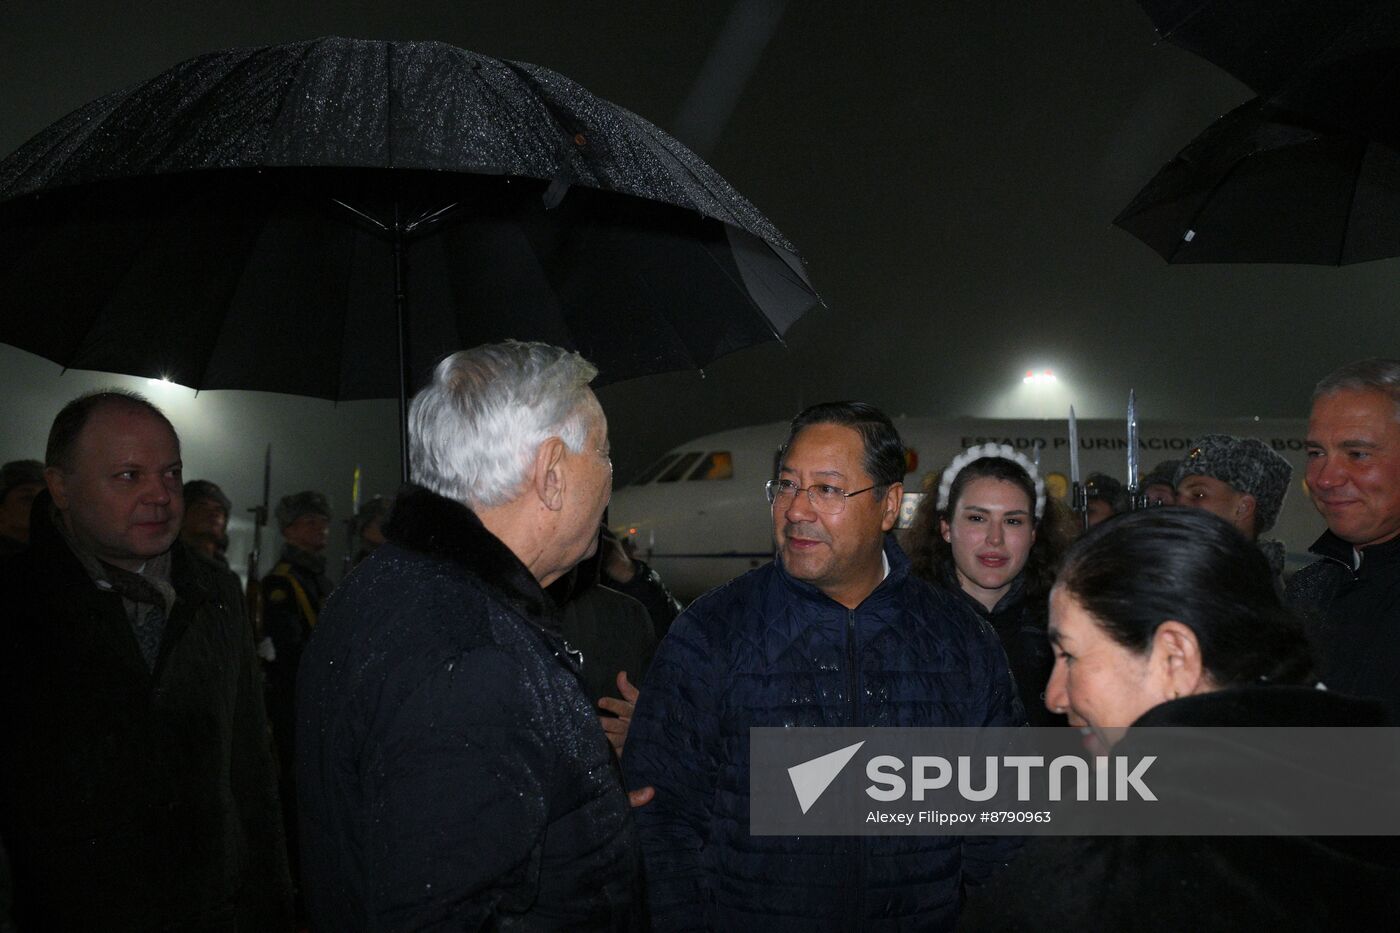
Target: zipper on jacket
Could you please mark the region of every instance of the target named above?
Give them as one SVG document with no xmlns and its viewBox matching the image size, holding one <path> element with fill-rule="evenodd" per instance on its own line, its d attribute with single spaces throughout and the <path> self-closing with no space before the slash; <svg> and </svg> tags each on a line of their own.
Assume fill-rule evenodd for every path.
<svg viewBox="0 0 1400 933">
<path fill-rule="evenodd" d="M 861 725 L 861 709 L 859 697 L 859 670 L 857 664 L 856 639 L 856 621 L 854 609 L 847 609 L 846 641 L 848 674 L 848 689 L 849 723 L 853 728 Z"/>
<path fill-rule="evenodd" d="M 860 681 L 856 643 L 856 610 L 847 608 L 846 640 L 848 672 L 849 724 L 854 727 L 862 725 L 860 697 Z M 848 903 L 850 907 L 846 928 L 855 932 L 861 930 L 863 917 L 862 891 L 864 883 L 864 860 L 865 838 L 860 836 L 851 837 L 854 888 Z"/>
</svg>

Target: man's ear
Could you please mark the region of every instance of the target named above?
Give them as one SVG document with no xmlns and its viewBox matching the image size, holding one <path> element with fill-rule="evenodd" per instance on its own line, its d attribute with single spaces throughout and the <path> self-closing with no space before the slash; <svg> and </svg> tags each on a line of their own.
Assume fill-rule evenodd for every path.
<svg viewBox="0 0 1400 933">
<path fill-rule="evenodd" d="M 1158 678 L 1164 697 L 1171 699 L 1196 694 L 1209 686 L 1209 678 L 1203 666 L 1199 643 L 1194 632 L 1189 627 L 1177 620 L 1167 620 L 1159 625 L 1152 638 L 1152 663 L 1154 675 Z"/>
<path fill-rule="evenodd" d="M 551 511 L 558 511 L 563 508 L 564 491 L 566 483 L 564 466 L 565 444 L 558 436 L 550 436 L 537 449 L 532 466 L 531 479 L 532 488 L 543 505 Z"/>
<path fill-rule="evenodd" d="M 65 478 L 61 469 L 57 467 L 46 467 L 43 473 L 46 486 L 56 506 L 61 510 L 66 510 L 68 506 Z"/>
<path fill-rule="evenodd" d="M 903 494 L 903 483 L 890 484 L 884 496 L 882 506 L 881 526 L 883 531 L 887 532 L 894 528 L 897 523 L 899 517 Z"/>
</svg>

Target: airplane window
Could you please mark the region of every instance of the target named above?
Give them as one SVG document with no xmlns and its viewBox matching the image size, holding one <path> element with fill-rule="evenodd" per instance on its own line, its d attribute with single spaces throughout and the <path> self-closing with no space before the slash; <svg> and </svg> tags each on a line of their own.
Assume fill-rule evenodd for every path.
<svg viewBox="0 0 1400 933">
<path fill-rule="evenodd" d="M 685 475 L 701 456 L 701 452 L 693 451 L 684 454 L 668 469 L 661 475 L 658 481 L 664 483 L 675 482 Z"/>
<path fill-rule="evenodd" d="M 630 485 L 639 486 L 649 483 L 676 460 L 679 455 L 674 453 L 668 453 L 656 461 L 632 481 Z"/>
<path fill-rule="evenodd" d="M 709 453 L 700 464 L 688 477 L 688 481 L 732 479 L 733 475 L 732 454 L 726 450 Z"/>
</svg>

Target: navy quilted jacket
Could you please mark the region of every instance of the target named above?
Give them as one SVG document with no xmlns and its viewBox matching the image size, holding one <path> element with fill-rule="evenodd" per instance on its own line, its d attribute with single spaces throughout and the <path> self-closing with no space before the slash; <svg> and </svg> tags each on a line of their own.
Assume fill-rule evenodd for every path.
<svg viewBox="0 0 1400 933">
<path fill-rule="evenodd" d="M 777 560 L 703 596 L 675 622 L 654 659 L 625 744 L 624 771 L 630 787 L 656 786 L 656 800 L 638 811 L 652 919 L 656 930 L 928 930 L 951 929 L 959 909 L 963 882 L 979 883 L 1009 851 L 1007 839 L 940 836 L 840 837 L 751 836 L 749 832 L 749 729 L 753 727 L 878 727 L 1003 726 L 1025 722 L 1002 649 L 993 629 L 952 596 L 909 574 L 909 562 L 891 536 L 886 540 L 890 574 L 856 610 L 849 610 L 806 583 L 792 579 Z"/>
</svg>

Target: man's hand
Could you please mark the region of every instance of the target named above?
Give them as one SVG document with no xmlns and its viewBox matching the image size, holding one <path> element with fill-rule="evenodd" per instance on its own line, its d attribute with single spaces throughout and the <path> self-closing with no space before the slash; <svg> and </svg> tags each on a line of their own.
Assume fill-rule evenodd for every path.
<svg viewBox="0 0 1400 933">
<path fill-rule="evenodd" d="M 639 690 L 631 684 L 625 671 L 619 671 L 616 680 L 619 691 L 624 699 L 604 697 L 597 702 L 599 707 L 616 715 L 610 716 L 599 716 L 600 721 L 615 754 L 620 758 L 636 702 L 639 696 Z M 655 797 L 655 789 L 651 785 L 627 792 L 630 806 L 634 808 L 644 806 Z"/>
<path fill-rule="evenodd" d="M 600 716 L 599 720 L 616 755 L 620 756 L 622 752 L 639 692 L 630 682 L 625 671 L 619 671 L 616 678 L 617 687 L 623 699 L 604 697 L 599 700 L 597 706 L 615 715 L 612 716 Z"/>
</svg>

